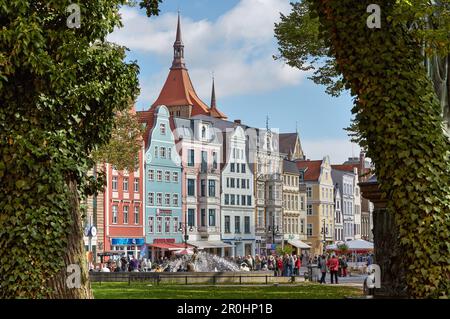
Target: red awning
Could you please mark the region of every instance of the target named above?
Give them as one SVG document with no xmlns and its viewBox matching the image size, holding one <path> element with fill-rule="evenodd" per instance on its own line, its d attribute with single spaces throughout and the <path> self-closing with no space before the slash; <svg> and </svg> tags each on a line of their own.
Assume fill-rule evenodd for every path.
<svg viewBox="0 0 450 319">
<path fill-rule="evenodd" d="M 178 244 L 174 243 L 156 243 L 148 245 L 151 247 L 162 249 L 173 250 L 178 250 L 183 249 L 187 246 L 183 243 Z M 187 244 L 188 249 L 189 248 L 193 248 L 194 246 Z"/>
</svg>

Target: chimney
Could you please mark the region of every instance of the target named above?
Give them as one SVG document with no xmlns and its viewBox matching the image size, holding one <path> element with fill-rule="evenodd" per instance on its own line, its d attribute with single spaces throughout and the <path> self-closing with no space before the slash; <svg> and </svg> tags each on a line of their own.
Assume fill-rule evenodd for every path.
<svg viewBox="0 0 450 319">
<path fill-rule="evenodd" d="M 235 118 L 234 123 L 239 124 L 241 124 L 241 120 L 240 119 L 236 119 Z"/>
</svg>

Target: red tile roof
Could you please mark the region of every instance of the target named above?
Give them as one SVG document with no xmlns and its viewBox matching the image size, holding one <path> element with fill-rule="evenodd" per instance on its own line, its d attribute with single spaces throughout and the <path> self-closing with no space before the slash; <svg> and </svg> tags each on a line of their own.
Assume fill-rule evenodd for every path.
<svg viewBox="0 0 450 319">
<path fill-rule="evenodd" d="M 356 164 L 345 164 L 335 165 L 331 165 L 332 169 L 344 171 L 352 172 L 353 174 L 355 166 L 358 170 L 359 172 L 359 163 L 354 163 Z"/>
<path fill-rule="evenodd" d="M 308 160 L 304 160 L 300 161 L 296 162 L 298 168 L 304 170 L 304 180 L 307 181 L 316 181 L 320 178 L 321 167 L 323 160 L 312 160 L 314 161 Z"/>
</svg>

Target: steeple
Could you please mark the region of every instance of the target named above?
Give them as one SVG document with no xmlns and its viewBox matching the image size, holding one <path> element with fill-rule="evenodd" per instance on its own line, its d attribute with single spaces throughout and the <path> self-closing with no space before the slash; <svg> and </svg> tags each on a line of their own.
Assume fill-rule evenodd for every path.
<svg viewBox="0 0 450 319">
<path fill-rule="evenodd" d="M 213 74 L 212 81 L 212 88 L 211 101 L 211 105 L 210 103 L 211 108 L 215 108 L 217 107 L 216 104 L 215 88 L 214 81 L 214 76 Z"/>
<path fill-rule="evenodd" d="M 171 69 L 180 69 L 180 68 L 184 69 L 186 68 L 184 60 L 184 45 L 182 41 L 181 30 L 180 18 L 180 14 L 178 11 L 178 17 L 177 28 L 176 39 L 173 46 L 174 50 L 174 57 Z"/>
</svg>

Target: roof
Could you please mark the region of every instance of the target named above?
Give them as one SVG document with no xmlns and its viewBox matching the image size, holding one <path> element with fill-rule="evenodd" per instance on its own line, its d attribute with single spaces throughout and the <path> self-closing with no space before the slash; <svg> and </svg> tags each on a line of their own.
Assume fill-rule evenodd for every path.
<svg viewBox="0 0 450 319">
<path fill-rule="evenodd" d="M 331 165 L 332 169 L 338 170 L 345 171 L 349 172 L 354 173 L 354 168 L 356 167 L 358 170 L 359 172 L 359 163 L 354 163 L 356 164 L 347 164 L 335 165 Z"/>
<path fill-rule="evenodd" d="M 280 152 L 288 154 L 294 152 L 295 146 L 298 139 L 298 133 L 282 133 L 280 134 L 279 135 L 279 145 Z"/>
<path fill-rule="evenodd" d="M 305 170 L 304 171 L 304 180 L 307 181 L 316 181 L 319 179 L 321 171 L 321 167 L 323 160 L 302 160 L 296 162 L 297 168 Z"/>
<path fill-rule="evenodd" d="M 283 160 L 283 173 L 287 173 L 299 175 L 299 170 L 296 164 L 296 162 L 291 161 L 287 160 Z"/>
</svg>

